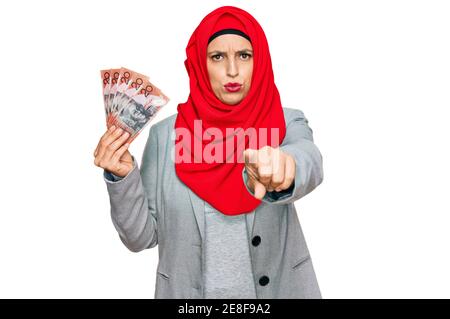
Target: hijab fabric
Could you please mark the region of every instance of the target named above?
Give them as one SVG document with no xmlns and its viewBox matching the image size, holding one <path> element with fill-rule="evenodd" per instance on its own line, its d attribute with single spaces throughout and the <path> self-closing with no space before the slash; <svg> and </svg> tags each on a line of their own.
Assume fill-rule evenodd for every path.
<svg viewBox="0 0 450 319">
<path fill-rule="evenodd" d="M 231 6 L 224 6 L 216 9 L 204 17 L 191 36 L 186 49 L 186 59 L 184 63 L 189 77 L 190 93 L 186 102 L 178 104 L 175 125 L 176 138 L 174 143 L 179 145 L 175 152 L 175 168 L 178 178 L 184 183 L 198 196 L 220 212 L 226 215 L 235 215 L 252 212 L 261 202 L 247 191 L 242 174 L 244 166 L 243 151 L 248 148 L 257 149 L 267 145 L 277 148 L 282 142 L 286 132 L 285 120 L 278 90 L 274 82 L 274 77 L 268 43 L 263 30 L 254 17 L 242 9 Z M 232 29 L 240 31 L 249 37 L 253 48 L 253 68 L 251 86 L 247 94 L 238 104 L 229 105 L 220 101 L 215 95 L 210 84 L 206 63 L 208 42 L 211 36 L 224 29 Z M 261 129 L 267 129 L 267 139 L 258 138 L 256 146 L 250 143 L 248 137 L 238 140 L 236 132 L 249 129 L 254 127 L 258 135 Z M 222 150 L 221 160 L 213 162 L 205 160 L 205 147 L 210 151 L 212 145 L 219 145 Z M 205 130 L 217 128 L 221 134 L 206 135 Z M 194 120 L 201 121 L 201 131 L 194 131 Z M 271 128 L 278 128 L 278 137 L 272 133 Z M 190 132 L 190 138 L 186 138 L 186 132 Z M 191 161 L 183 161 L 187 155 Z"/>
</svg>

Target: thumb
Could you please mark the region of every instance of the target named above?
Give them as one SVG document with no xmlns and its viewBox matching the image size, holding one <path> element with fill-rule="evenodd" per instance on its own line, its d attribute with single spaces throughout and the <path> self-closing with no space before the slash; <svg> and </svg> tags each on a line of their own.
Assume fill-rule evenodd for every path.
<svg viewBox="0 0 450 319">
<path fill-rule="evenodd" d="M 266 187 L 261 183 L 257 181 L 255 181 L 254 188 L 254 197 L 255 197 L 260 200 L 265 196 L 266 192 Z"/>
</svg>

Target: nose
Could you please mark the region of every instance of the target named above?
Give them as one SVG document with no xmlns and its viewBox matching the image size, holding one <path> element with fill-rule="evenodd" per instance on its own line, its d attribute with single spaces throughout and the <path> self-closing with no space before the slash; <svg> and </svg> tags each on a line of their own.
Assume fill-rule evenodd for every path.
<svg viewBox="0 0 450 319">
<path fill-rule="evenodd" d="M 229 59 L 227 65 L 227 75 L 233 78 L 235 77 L 239 74 L 238 69 L 238 67 L 236 61 L 233 59 Z"/>
</svg>

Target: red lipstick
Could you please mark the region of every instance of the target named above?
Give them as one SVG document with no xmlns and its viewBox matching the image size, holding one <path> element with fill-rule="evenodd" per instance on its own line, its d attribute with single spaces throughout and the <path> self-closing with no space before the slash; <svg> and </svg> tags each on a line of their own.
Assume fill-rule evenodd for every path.
<svg viewBox="0 0 450 319">
<path fill-rule="evenodd" d="M 237 92 L 241 89 L 242 85 L 242 84 L 234 82 L 230 82 L 224 85 L 225 89 L 229 92 Z"/>
</svg>

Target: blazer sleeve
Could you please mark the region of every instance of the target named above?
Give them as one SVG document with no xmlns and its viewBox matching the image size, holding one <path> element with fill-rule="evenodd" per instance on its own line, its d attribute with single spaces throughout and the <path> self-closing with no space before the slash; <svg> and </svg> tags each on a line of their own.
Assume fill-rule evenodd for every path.
<svg viewBox="0 0 450 319">
<path fill-rule="evenodd" d="M 122 180 L 125 177 L 121 177 L 116 175 L 112 173 L 107 171 L 108 170 L 104 170 L 104 177 L 108 180 L 112 182 L 114 182 Z M 133 159 L 133 169 L 135 165 L 136 165 L 134 161 L 134 157 L 132 155 Z"/>
<path fill-rule="evenodd" d="M 318 147 L 314 144 L 313 137 L 313 130 L 308 126 L 308 121 L 303 112 L 299 110 L 293 110 L 294 115 L 286 125 L 286 135 L 280 147 L 282 151 L 294 157 L 296 164 L 296 172 L 293 184 L 288 189 L 278 192 L 274 191 L 266 193 L 261 201 L 272 204 L 285 204 L 292 203 L 306 195 L 316 188 L 323 180 L 323 159 Z M 242 173 L 244 182 L 247 189 L 253 196 L 254 194 L 247 186 L 248 175 L 244 168 Z"/>
<path fill-rule="evenodd" d="M 156 136 L 153 127 L 151 127 L 143 155 L 142 166 L 141 170 L 134 156 L 133 157 L 134 168 L 124 177 L 117 179 L 110 173 L 104 170 L 104 179 L 106 183 L 111 205 L 111 216 L 113 224 L 118 233 L 121 240 L 128 249 L 133 252 L 138 252 L 148 248 L 152 248 L 156 246 L 158 242 L 157 231 L 156 194 L 157 167 L 156 166 L 157 151 Z"/>
</svg>

